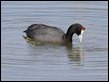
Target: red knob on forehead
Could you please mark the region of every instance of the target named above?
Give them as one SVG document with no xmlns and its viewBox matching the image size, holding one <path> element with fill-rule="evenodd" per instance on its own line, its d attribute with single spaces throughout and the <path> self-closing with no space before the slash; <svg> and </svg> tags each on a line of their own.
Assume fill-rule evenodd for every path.
<svg viewBox="0 0 109 82">
<path fill-rule="evenodd" d="M 81 30 L 85 30 L 85 29 L 82 25 Z"/>
</svg>

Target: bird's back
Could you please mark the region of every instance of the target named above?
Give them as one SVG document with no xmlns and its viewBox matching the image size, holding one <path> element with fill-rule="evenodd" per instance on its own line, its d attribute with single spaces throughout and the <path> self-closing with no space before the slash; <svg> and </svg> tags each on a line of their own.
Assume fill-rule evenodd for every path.
<svg viewBox="0 0 109 82">
<path fill-rule="evenodd" d="M 26 31 L 27 36 L 35 40 L 45 42 L 64 42 L 64 37 L 65 33 L 60 29 L 56 27 L 46 25 L 42 24 L 34 24 L 30 26 L 29 26 L 27 30 Z"/>
</svg>

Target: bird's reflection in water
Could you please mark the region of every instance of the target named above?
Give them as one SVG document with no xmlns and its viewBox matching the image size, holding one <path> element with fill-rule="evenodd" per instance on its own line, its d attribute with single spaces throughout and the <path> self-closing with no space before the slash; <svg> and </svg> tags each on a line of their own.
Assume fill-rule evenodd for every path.
<svg viewBox="0 0 109 82">
<path fill-rule="evenodd" d="M 83 53 L 83 49 L 82 44 L 78 45 L 80 46 L 75 48 L 76 47 L 73 47 L 72 43 L 71 45 L 66 46 L 68 57 L 71 63 L 75 63 L 80 64 L 82 63 Z"/>
<path fill-rule="evenodd" d="M 75 63 L 80 65 L 82 62 L 83 55 L 83 51 L 82 44 L 78 45 L 80 46 L 75 48 L 75 46 L 74 48 L 72 44 L 69 44 L 65 45 L 65 47 L 67 49 L 65 49 L 67 52 L 68 59 L 70 60 L 70 63 Z M 33 45 L 37 46 L 35 45 L 39 46 L 37 45 L 42 46 L 40 45 L 45 45 L 45 43 L 38 42 L 36 41 L 31 40 L 33 39 L 26 37 L 28 36 L 23 36 L 23 37 L 27 42 L 28 43 L 32 45 Z M 61 44 L 52 44 L 55 45 L 63 45 Z"/>
</svg>

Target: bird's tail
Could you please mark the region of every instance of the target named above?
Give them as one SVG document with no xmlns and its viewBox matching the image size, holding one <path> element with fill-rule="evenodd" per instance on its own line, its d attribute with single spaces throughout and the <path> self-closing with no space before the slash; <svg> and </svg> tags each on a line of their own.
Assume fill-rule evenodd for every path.
<svg viewBox="0 0 109 82">
<path fill-rule="evenodd" d="M 22 31 L 26 33 L 28 31 L 26 30 L 24 31 Z"/>
</svg>

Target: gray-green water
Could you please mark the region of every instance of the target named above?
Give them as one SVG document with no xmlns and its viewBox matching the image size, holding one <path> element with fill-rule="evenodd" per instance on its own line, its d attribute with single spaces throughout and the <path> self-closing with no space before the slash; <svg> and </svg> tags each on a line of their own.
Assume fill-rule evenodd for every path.
<svg viewBox="0 0 109 82">
<path fill-rule="evenodd" d="M 2 1 L 1 4 L 1 80 L 32 80 L 62 80 L 60 81 L 70 80 L 74 81 L 75 80 L 85 80 L 92 81 L 96 80 L 99 81 L 104 80 L 108 80 L 108 2 L 106 1 L 87 1 L 89 2 L 84 1 L 80 2 L 74 1 L 42 1 L 31 2 L 33 1 L 25 2 L 26 1 L 18 2 L 14 2 Z M 75 35 L 73 38 L 73 42 L 72 49 L 68 48 L 64 46 L 52 45 L 39 45 L 35 46 L 28 43 L 27 44 L 26 40 L 21 36 L 26 35 L 22 32 L 30 25 L 34 23 L 41 23 L 53 26 L 55 26 L 61 29 L 65 32 L 66 32 L 68 28 L 71 24 L 76 23 L 76 22 L 81 23 L 86 29 L 84 34 L 82 46 L 81 47 L 77 36 Z"/>
</svg>

